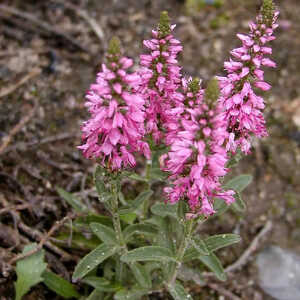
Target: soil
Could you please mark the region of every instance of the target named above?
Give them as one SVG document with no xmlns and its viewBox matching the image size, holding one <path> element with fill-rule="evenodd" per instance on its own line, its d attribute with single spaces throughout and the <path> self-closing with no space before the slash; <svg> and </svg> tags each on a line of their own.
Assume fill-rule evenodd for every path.
<svg viewBox="0 0 300 300">
<path fill-rule="evenodd" d="M 5 300 L 13 299 L 16 275 L 7 262 L 16 254 L 22 252 L 23 246 L 36 238 L 16 225 L 20 222 L 45 234 L 57 220 L 61 220 L 71 209 L 57 194 L 55 187 L 59 186 L 80 195 L 88 195 L 92 184 L 93 162 L 84 159 L 76 147 L 80 142 L 80 125 L 88 117 L 84 105 L 84 95 L 99 69 L 108 40 L 115 34 L 122 40 L 124 52 L 138 63 L 138 56 L 142 51 L 142 40 L 149 36 L 159 17 L 160 10 L 168 10 L 173 22 L 177 24 L 176 35 L 184 44 L 184 52 L 181 58 L 184 73 L 202 78 L 204 83 L 214 75 L 223 73 L 222 62 L 229 57 L 228 52 L 239 43 L 235 36 L 236 32 L 247 32 L 247 23 L 258 11 L 261 0 L 224 0 L 224 5 L 217 8 L 207 5 L 198 10 L 187 12 L 184 1 L 174 0 L 121 0 L 35 1 L 3 0 L 0 5 L 0 144 L 4 144 L 9 133 L 24 117 L 33 114 L 12 138 L 0 155 L 0 299 Z M 273 58 L 278 64 L 276 70 L 266 70 L 266 77 L 273 87 L 265 98 L 268 104 L 266 110 L 269 129 L 269 137 L 254 143 L 252 154 L 244 158 L 233 174 L 248 173 L 254 175 L 254 181 L 243 194 L 248 210 L 241 216 L 231 213 L 211 221 L 199 233 L 213 233 L 234 232 L 242 235 L 242 243 L 219 252 L 225 266 L 233 262 L 240 256 L 267 221 L 271 220 L 273 224 L 272 232 L 264 237 L 257 251 L 272 243 L 300 253 L 300 167 L 300 87 L 299 22 L 300 8 L 298 0 L 277 0 L 276 3 L 280 9 L 280 27 L 277 32 L 278 39 L 273 42 Z M 255 265 L 252 258 L 241 270 L 234 272 L 225 283 L 214 281 L 218 285 L 245 300 L 271 300 L 258 286 Z M 47 260 L 52 270 L 69 279 L 74 268 L 74 262 L 62 262 L 54 252 L 47 251 Z M 214 290 L 191 284 L 187 286 L 195 299 L 231 299 Z M 61 299 L 41 284 L 33 288 L 24 299 Z M 82 14 L 83 10 L 96 20 L 103 32 L 103 36 L 98 37 Z M 39 21 L 16 15 L 6 10 L 6 6 L 16 8 L 24 14 L 28 13 Z M 88 205 L 101 210 L 95 198 L 91 195 L 84 198 Z M 85 253 L 65 247 L 65 251 L 76 257 L 82 257 Z M 46 22 L 55 32 L 44 27 L 42 22 Z M 11 213 L 17 206 L 23 205 L 18 212 Z M 5 212 L 1 209 L 13 206 Z M 160 299 L 169 299 L 165 294 Z"/>
</svg>

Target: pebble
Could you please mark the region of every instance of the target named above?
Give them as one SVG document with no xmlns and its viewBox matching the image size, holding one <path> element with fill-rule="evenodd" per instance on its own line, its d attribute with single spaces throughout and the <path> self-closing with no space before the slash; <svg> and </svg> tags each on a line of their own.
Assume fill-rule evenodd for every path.
<svg viewBox="0 0 300 300">
<path fill-rule="evenodd" d="M 269 246 L 259 253 L 256 260 L 256 264 L 258 267 L 259 284 L 263 291 L 267 294 L 278 300 L 300 300 L 300 256 L 288 250 L 285 250 L 277 246 Z"/>
</svg>

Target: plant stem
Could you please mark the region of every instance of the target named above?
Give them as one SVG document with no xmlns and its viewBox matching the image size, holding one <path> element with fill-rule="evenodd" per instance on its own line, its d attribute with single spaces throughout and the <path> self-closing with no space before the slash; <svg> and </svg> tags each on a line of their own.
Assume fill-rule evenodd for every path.
<svg viewBox="0 0 300 300">
<path fill-rule="evenodd" d="M 112 188 L 113 199 L 112 200 L 112 209 L 111 213 L 113 218 L 113 225 L 117 240 L 121 248 L 121 250 L 122 254 L 127 252 L 127 246 L 124 239 L 121 227 L 120 216 L 119 218 L 118 207 L 118 185 L 117 183 L 113 183 Z M 123 273 L 124 267 L 124 263 L 120 261 L 120 255 L 117 259 L 119 260 L 118 262 L 119 266 L 119 272 L 117 272 L 117 280 L 121 282 L 122 282 Z"/>
<path fill-rule="evenodd" d="M 173 285 L 176 279 L 177 275 L 178 272 L 182 264 L 182 261 L 186 250 L 191 238 L 193 231 L 194 220 L 192 218 L 191 220 L 187 220 L 185 224 L 184 234 L 184 238 L 182 240 L 177 252 L 176 257 L 176 263 L 175 267 L 172 271 L 168 281 L 166 282 L 167 287 Z"/>
<path fill-rule="evenodd" d="M 150 190 L 151 188 L 150 178 L 150 174 L 152 167 L 152 160 L 150 159 L 148 160 L 147 158 L 146 165 L 146 172 L 145 177 L 147 180 L 147 190 Z M 144 202 L 142 215 L 142 219 L 148 218 L 147 217 L 149 205 L 149 199 L 145 200 Z"/>
</svg>

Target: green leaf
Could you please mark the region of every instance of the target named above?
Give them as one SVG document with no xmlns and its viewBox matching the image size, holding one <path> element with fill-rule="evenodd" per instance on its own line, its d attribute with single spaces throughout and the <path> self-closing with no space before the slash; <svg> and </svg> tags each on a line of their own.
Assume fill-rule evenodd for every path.
<svg viewBox="0 0 300 300">
<path fill-rule="evenodd" d="M 149 274 L 144 266 L 137 262 L 135 262 L 130 264 L 130 267 L 135 277 L 136 281 L 140 284 L 142 288 L 145 288 L 150 289 L 152 285 L 151 278 L 150 274 Z"/>
<path fill-rule="evenodd" d="M 195 282 L 196 284 L 200 286 L 204 286 L 206 285 L 206 281 L 205 280 L 202 276 L 201 271 L 197 268 L 189 267 L 183 264 L 182 264 L 177 274 L 177 278 L 184 282 L 191 281 Z"/>
<path fill-rule="evenodd" d="M 168 289 L 174 300 L 192 300 L 192 296 L 186 292 L 183 286 L 177 281 L 176 282 L 174 285 L 168 286 Z"/>
<path fill-rule="evenodd" d="M 160 233 L 156 235 L 155 240 L 154 239 L 156 245 L 170 249 L 172 253 L 173 253 L 175 249 L 174 240 L 173 242 L 171 231 L 172 233 L 171 219 L 170 217 L 166 217 L 164 218 L 160 216 L 154 216 L 151 218 L 146 220 L 145 222 L 152 224 L 154 224 L 157 228 L 159 232 Z M 177 220 L 173 218 L 175 221 Z"/>
<path fill-rule="evenodd" d="M 144 267 L 149 274 L 151 274 L 154 270 L 158 269 L 162 269 L 163 268 L 163 264 L 160 263 L 155 261 L 151 261 L 146 263 L 145 262 Z"/>
<path fill-rule="evenodd" d="M 159 168 L 152 168 L 150 172 L 150 179 L 157 181 L 165 181 L 168 176 L 169 175 L 165 172 L 164 172 Z"/>
<path fill-rule="evenodd" d="M 137 234 L 153 236 L 153 235 L 157 234 L 157 230 L 153 225 L 149 224 L 134 224 L 125 228 L 125 229 L 123 232 L 124 237 L 126 241 L 129 241 L 132 236 L 132 235 Z"/>
<path fill-rule="evenodd" d="M 240 242 L 241 240 L 240 236 L 236 234 L 219 234 L 221 235 L 216 235 L 206 238 L 204 241 L 209 251 L 215 251 L 221 248 Z"/>
<path fill-rule="evenodd" d="M 208 255 L 210 254 L 209 250 L 207 246 L 203 240 L 194 238 L 193 240 L 192 238 L 192 244 L 197 252 L 199 253 L 197 254 L 204 255 Z"/>
<path fill-rule="evenodd" d="M 56 188 L 56 189 L 58 193 L 75 211 L 80 212 L 86 212 L 88 211 L 88 207 L 84 204 L 83 204 L 81 200 L 72 194 L 59 187 Z"/>
<path fill-rule="evenodd" d="M 235 200 L 235 203 L 234 201 L 231 207 L 238 212 L 244 212 L 246 209 L 246 205 L 244 201 L 243 201 L 240 193 L 238 192 L 236 192 L 234 196 Z"/>
<path fill-rule="evenodd" d="M 98 165 L 94 174 L 94 180 L 96 188 L 98 195 L 99 201 L 103 203 L 106 203 L 112 196 L 110 192 L 105 185 L 104 180 L 105 177 L 107 172 L 102 166 Z"/>
<path fill-rule="evenodd" d="M 72 238 L 70 246 L 75 249 L 76 248 L 81 250 L 85 249 L 92 250 L 98 246 L 99 244 L 99 239 L 93 235 L 87 237 L 82 234 L 83 233 L 73 232 L 72 234 Z M 56 235 L 56 240 L 60 240 L 66 242 L 64 243 L 69 243 L 70 241 L 70 232 L 61 232 L 57 237 Z"/>
<path fill-rule="evenodd" d="M 224 281 L 226 280 L 226 275 L 220 261 L 215 254 L 211 253 L 210 255 L 202 256 L 203 255 L 198 256 L 198 259 L 212 271 L 216 276 L 219 280 Z"/>
<path fill-rule="evenodd" d="M 118 243 L 114 230 L 109 227 L 106 226 L 99 223 L 91 223 L 90 226 L 94 234 L 101 240 L 106 244 L 111 245 L 118 245 Z"/>
<path fill-rule="evenodd" d="M 195 240 L 192 240 L 191 246 L 185 251 L 183 259 L 184 262 L 188 262 L 195 259 L 198 259 L 199 255 L 203 255 L 205 256 L 210 255 L 208 249 L 204 243 L 199 240 L 193 239 Z"/>
<path fill-rule="evenodd" d="M 177 211 L 178 205 L 176 204 L 157 203 L 156 203 L 151 207 L 151 212 L 156 215 L 163 217 L 170 216 L 176 218 L 177 218 Z"/>
<path fill-rule="evenodd" d="M 124 214 L 120 214 L 120 219 L 126 223 L 129 224 L 133 224 L 133 223 L 136 219 L 137 218 L 137 214 L 135 213 L 126 213 Z"/>
<path fill-rule="evenodd" d="M 103 292 L 99 290 L 95 289 L 88 297 L 86 300 L 96 300 L 103 299 Z"/>
<path fill-rule="evenodd" d="M 74 272 L 73 276 L 73 280 L 77 280 L 85 276 L 86 275 L 106 259 L 114 254 L 118 249 L 118 247 L 113 247 L 110 245 L 104 244 L 102 244 L 99 246 L 84 257 L 77 265 Z"/>
<path fill-rule="evenodd" d="M 241 150 L 237 150 L 237 153 L 232 156 L 228 161 L 226 166 L 227 168 L 231 168 L 237 165 L 239 162 L 243 157 Z"/>
<path fill-rule="evenodd" d="M 241 192 L 252 182 L 253 178 L 252 176 L 247 174 L 243 174 L 236 177 L 227 182 L 224 186 L 225 189 L 232 189 L 238 192 Z"/>
<path fill-rule="evenodd" d="M 144 182 L 148 182 L 148 180 L 142 176 L 138 174 L 131 172 L 127 171 L 123 171 L 122 174 L 123 177 L 127 177 L 128 179 L 128 177 L 134 180 Z"/>
<path fill-rule="evenodd" d="M 128 263 L 138 261 L 159 261 L 163 262 L 168 261 L 176 261 L 174 256 L 173 256 L 171 251 L 167 248 L 156 246 L 144 246 L 146 247 L 142 247 L 132 250 L 125 254 L 121 256 L 121 260 Z"/>
<path fill-rule="evenodd" d="M 15 282 L 16 296 L 16 300 L 21 300 L 24 295 L 29 291 L 31 287 L 43 281 L 42 275 L 48 265 L 44 261 L 44 250 L 39 250 L 39 251 L 17 262 L 16 269 L 17 277 L 17 281 Z M 34 243 L 26 246 L 21 254 L 25 254 L 33 250 L 38 246 Z"/>
<path fill-rule="evenodd" d="M 76 290 L 72 284 L 63 278 L 54 273 L 50 271 L 45 271 L 42 276 L 43 276 L 45 285 L 51 290 L 53 291 L 64 298 L 68 299 L 73 298 L 77 298 L 77 300 L 80 296 L 80 295 Z"/>
<path fill-rule="evenodd" d="M 131 207 L 135 209 L 140 208 L 138 207 L 152 196 L 153 192 L 152 190 L 147 190 L 142 192 L 134 199 L 134 200 L 131 205 Z"/>
<path fill-rule="evenodd" d="M 129 290 L 125 289 L 123 289 L 117 292 L 114 296 L 114 300 L 140 300 L 142 296 L 146 295 L 149 291 L 147 289 L 143 289 L 138 287 L 136 287 Z"/>
<path fill-rule="evenodd" d="M 86 216 L 78 217 L 73 223 L 74 225 L 85 226 L 88 228 L 91 222 L 92 223 L 100 223 L 104 225 L 112 227 L 113 225 L 111 218 L 106 216 L 93 214 L 89 214 Z"/>
<path fill-rule="evenodd" d="M 114 292 L 120 289 L 122 287 L 118 284 L 112 283 L 108 280 L 106 278 L 93 276 L 90 276 L 86 277 L 81 281 L 91 286 L 100 291 L 107 292 Z"/>
<path fill-rule="evenodd" d="M 216 210 L 216 214 L 214 214 L 214 216 L 218 216 L 224 213 L 228 210 L 230 206 L 224 201 L 224 199 L 219 198 L 215 198 L 214 200 L 214 204 L 213 205 L 215 212 Z"/>
</svg>

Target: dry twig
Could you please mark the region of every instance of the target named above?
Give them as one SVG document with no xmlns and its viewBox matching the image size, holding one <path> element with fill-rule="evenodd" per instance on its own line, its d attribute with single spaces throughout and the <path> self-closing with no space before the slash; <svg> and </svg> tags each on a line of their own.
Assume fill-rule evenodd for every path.
<svg viewBox="0 0 300 300">
<path fill-rule="evenodd" d="M 34 114 L 37 107 L 37 103 L 35 103 L 34 107 L 30 110 L 28 114 L 23 117 L 19 122 L 19 123 L 14 126 L 10 131 L 8 135 L 4 137 L 1 145 L 0 146 L 0 155 L 2 154 L 12 140 L 15 135 L 22 129 L 29 120 L 31 120 Z"/>
<path fill-rule="evenodd" d="M 63 133 L 56 135 L 47 137 L 43 139 L 30 142 L 26 143 L 22 142 L 20 142 L 14 145 L 7 148 L 3 151 L 0 154 L 3 154 L 7 152 L 17 150 L 26 151 L 28 148 L 36 146 L 39 146 L 43 144 L 52 143 L 58 141 L 60 141 L 66 139 L 73 138 L 78 136 L 78 134 L 74 133 Z"/>
<path fill-rule="evenodd" d="M 29 204 L 19 204 L 21 205 L 16 205 L 10 206 L 0 209 L 0 215 L 5 214 L 3 213 L 7 213 L 13 210 L 16 211 L 27 209 L 28 208 L 32 206 Z"/>
<path fill-rule="evenodd" d="M 46 236 L 42 233 L 36 229 L 34 229 L 28 226 L 22 222 L 19 212 L 11 210 L 10 213 L 14 219 L 15 219 L 17 224 L 16 224 L 19 229 L 27 235 L 31 237 L 31 238 L 40 242 L 39 245 L 45 246 L 52 251 L 60 256 L 64 260 L 70 260 L 68 261 L 74 260 L 74 257 L 69 254 L 55 245 L 53 244 L 48 240 L 55 230 L 59 228 L 62 221 L 58 222 L 58 225 L 54 224 L 54 225 Z M 4 207 L 8 207 L 8 203 L 4 196 L 0 194 L 0 199 L 3 204 Z M 18 260 L 20 256 L 18 255 L 17 257 L 13 258 L 10 262 L 11 264 Z M 68 217 L 62 224 L 72 216 L 66 216 Z"/>
<path fill-rule="evenodd" d="M 238 259 L 237 261 L 225 268 L 225 272 L 229 273 L 237 270 L 244 266 L 248 261 L 250 257 L 253 253 L 258 247 L 259 242 L 263 236 L 265 236 L 272 228 L 272 221 L 268 220 L 263 228 L 254 238 L 249 246 L 244 252 Z M 205 277 L 210 277 L 214 276 L 214 273 L 210 272 L 208 272 L 201 274 Z"/>
<path fill-rule="evenodd" d="M 47 245 L 49 248 L 49 243 L 48 241 L 50 238 L 54 233 L 56 231 L 61 227 L 69 220 L 71 220 L 77 216 L 76 214 L 72 214 L 66 216 L 61 220 L 54 223 L 54 224 L 48 232 L 48 233 L 41 238 L 42 237 L 38 234 L 40 242 L 39 243 L 37 247 L 28 252 L 24 254 L 20 254 L 10 260 L 9 264 L 13 264 L 17 261 L 25 258 L 32 255 L 42 249 L 44 245 Z"/>
<path fill-rule="evenodd" d="M 12 7 L 2 4 L 0 4 L 0 11 L 20 17 L 38 26 L 46 31 L 64 39 L 71 44 L 76 47 L 76 48 L 86 52 L 90 53 L 89 49 L 83 46 L 78 42 L 71 37 L 60 30 L 57 29 L 52 26 L 46 22 L 40 20 L 34 16 L 34 15 L 27 12 L 24 12 Z M 12 21 L 14 21 L 13 18 Z"/>
<path fill-rule="evenodd" d="M 231 272 L 239 269 L 243 266 L 248 262 L 249 258 L 254 251 L 257 250 L 259 242 L 263 236 L 265 236 L 272 228 L 272 222 L 269 220 L 268 220 L 263 228 L 255 237 L 249 246 L 245 251 L 239 258 L 236 262 L 229 266 L 224 270 L 227 272 Z"/>
<path fill-rule="evenodd" d="M 87 11 L 86 11 L 81 8 L 79 8 L 72 4 L 67 2 L 68 1 L 55 0 L 51 0 L 53 1 L 61 4 L 67 8 L 73 11 L 80 17 L 85 20 L 88 25 L 89 25 L 101 42 L 105 45 L 105 37 L 103 29 L 100 26 L 96 20 L 89 15 Z"/>
<path fill-rule="evenodd" d="M 41 69 L 38 68 L 33 70 L 18 81 L 17 83 L 10 86 L 6 88 L 1 90 L 0 93 L 0 98 L 7 96 L 12 93 L 21 86 L 25 84 L 26 82 L 35 77 L 41 73 Z"/>
<path fill-rule="evenodd" d="M 208 283 L 207 286 L 216 291 L 220 294 L 224 296 L 230 300 L 241 300 L 241 298 L 235 295 L 231 292 L 227 290 L 221 286 L 217 284 L 213 283 Z"/>
</svg>

